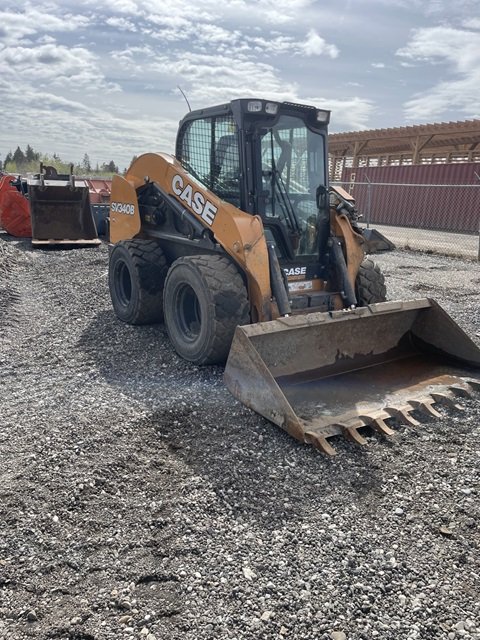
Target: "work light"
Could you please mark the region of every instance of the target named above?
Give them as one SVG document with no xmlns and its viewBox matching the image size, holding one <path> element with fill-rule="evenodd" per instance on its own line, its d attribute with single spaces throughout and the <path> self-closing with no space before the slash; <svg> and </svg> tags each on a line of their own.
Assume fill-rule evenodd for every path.
<svg viewBox="0 0 480 640">
<path fill-rule="evenodd" d="M 262 102 L 260 101 L 249 101 L 247 105 L 247 110 L 250 112 L 258 112 L 262 111 Z"/>
<path fill-rule="evenodd" d="M 317 110 L 317 122 L 325 124 L 329 124 L 330 115 L 330 111 L 326 110 Z"/>
<path fill-rule="evenodd" d="M 278 111 L 278 104 L 276 103 L 271 102 L 267 102 L 265 106 L 265 112 L 270 115 L 276 115 Z"/>
</svg>

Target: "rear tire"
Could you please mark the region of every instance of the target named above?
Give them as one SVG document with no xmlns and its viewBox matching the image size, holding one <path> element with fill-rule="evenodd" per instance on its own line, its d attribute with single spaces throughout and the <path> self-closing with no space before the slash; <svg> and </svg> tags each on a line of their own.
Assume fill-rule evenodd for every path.
<svg viewBox="0 0 480 640">
<path fill-rule="evenodd" d="M 360 266 L 356 281 L 356 291 L 357 301 L 359 306 L 366 306 L 374 303 L 386 301 L 386 289 L 384 277 L 379 268 L 371 259 L 365 259 Z"/>
<path fill-rule="evenodd" d="M 136 240 L 118 242 L 111 251 L 109 263 L 109 286 L 113 307 L 118 318 L 126 323 L 136 325 L 163 322 L 163 288 L 168 269 L 167 261 L 163 251 L 156 241 L 150 240 Z"/>
<path fill-rule="evenodd" d="M 236 326 L 250 323 L 248 295 L 242 278 L 235 265 L 223 256 L 211 255 L 196 256 L 180 258 L 173 263 L 167 275 L 164 292 L 164 303 L 165 323 L 169 337 L 177 353 L 183 358 L 196 364 L 220 364 L 226 362 Z"/>
</svg>

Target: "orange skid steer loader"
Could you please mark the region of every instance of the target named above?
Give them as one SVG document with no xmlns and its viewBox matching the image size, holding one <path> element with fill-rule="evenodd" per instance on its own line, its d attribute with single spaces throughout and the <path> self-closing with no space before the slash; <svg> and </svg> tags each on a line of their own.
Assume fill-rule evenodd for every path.
<svg viewBox="0 0 480 640">
<path fill-rule="evenodd" d="M 393 417 L 416 425 L 412 412 L 419 409 L 436 415 L 435 402 L 455 403 L 455 396 L 479 390 L 480 350 L 433 300 L 387 302 L 383 274 L 365 254 L 366 243 L 350 195 L 341 189 L 328 187 L 327 129 L 330 112 L 303 105 L 244 99 L 190 113 L 180 122 L 175 157 L 161 153 L 148 153 L 135 160 L 124 177 L 113 178 L 110 209 L 110 243 L 109 283 L 113 307 L 119 319 L 132 324 L 164 322 L 176 353 L 195 364 L 226 363 L 224 382 L 235 397 L 301 441 L 310 443 L 329 454 L 335 453 L 329 438 L 343 434 L 362 444 L 366 441 L 358 430 L 367 425 L 386 435 L 394 433 L 388 424 Z"/>
</svg>

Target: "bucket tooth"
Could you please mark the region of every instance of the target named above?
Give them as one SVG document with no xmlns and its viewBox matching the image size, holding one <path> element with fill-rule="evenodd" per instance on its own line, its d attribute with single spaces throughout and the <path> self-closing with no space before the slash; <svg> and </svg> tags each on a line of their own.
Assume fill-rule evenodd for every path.
<svg viewBox="0 0 480 640">
<path fill-rule="evenodd" d="M 433 398 L 429 399 L 426 398 L 419 401 L 415 400 L 409 400 L 409 402 L 415 409 L 420 411 L 424 413 L 437 418 L 441 418 L 443 416 L 432 406 L 435 402 Z"/>
<path fill-rule="evenodd" d="M 448 390 L 454 395 L 458 397 L 465 398 L 470 398 L 471 394 L 469 390 L 462 386 L 458 385 L 449 385 Z"/>
<path fill-rule="evenodd" d="M 411 416 L 409 412 L 413 410 L 413 407 L 409 406 L 399 407 L 400 408 L 392 407 L 386 407 L 385 410 L 389 415 L 404 423 L 405 423 L 413 427 L 418 427 L 421 423 Z"/>
<path fill-rule="evenodd" d="M 314 432 L 305 432 L 305 442 L 312 445 L 324 453 L 330 456 L 334 456 L 337 455 L 337 451 L 331 446 L 325 437 Z"/>
<path fill-rule="evenodd" d="M 480 381 L 476 380 L 469 379 L 465 382 L 476 392 L 480 392 Z"/>
<path fill-rule="evenodd" d="M 435 403 L 442 404 L 446 405 L 448 408 L 453 409 L 459 411 L 465 411 L 465 408 L 461 405 L 457 403 L 450 397 L 446 393 L 433 392 L 429 395 L 431 395 L 435 402 Z"/>
<path fill-rule="evenodd" d="M 392 436 L 395 432 L 386 424 L 385 420 L 391 417 L 387 412 L 383 413 L 382 411 L 382 415 L 378 415 L 378 414 L 370 416 L 366 415 L 359 415 L 360 419 L 364 421 L 371 427 L 380 433 L 386 436 Z"/>
<path fill-rule="evenodd" d="M 357 444 L 363 446 L 367 445 L 367 440 L 358 432 L 358 428 L 368 426 L 362 422 L 355 424 L 351 425 L 345 424 L 341 424 L 342 429 L 345 436 Z"/>
</svg>

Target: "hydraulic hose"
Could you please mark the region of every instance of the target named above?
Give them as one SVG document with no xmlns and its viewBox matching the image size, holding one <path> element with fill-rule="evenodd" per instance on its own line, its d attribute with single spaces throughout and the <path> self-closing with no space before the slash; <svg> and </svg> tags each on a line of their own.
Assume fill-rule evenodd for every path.
<svg viewBox="0 0 480 640">
<path fill-rule="evenodd" d="M 353 307 L 357 306 L 357 300 L 354 289 L 349 279 L 347 267 L 340 240 L 334 236 L 332 239 L 332 247 L 337 275 L 342 296 L 347 307 Z"/>
<path fill-rule="evenodd" d="M 281 269 L 273 244 L 268 244 L 269 264 L 269 269 L 272 293 L 276 301 L 280 316 L 288 316 L 291 312 L 291 307 Z"/>
</svg>

